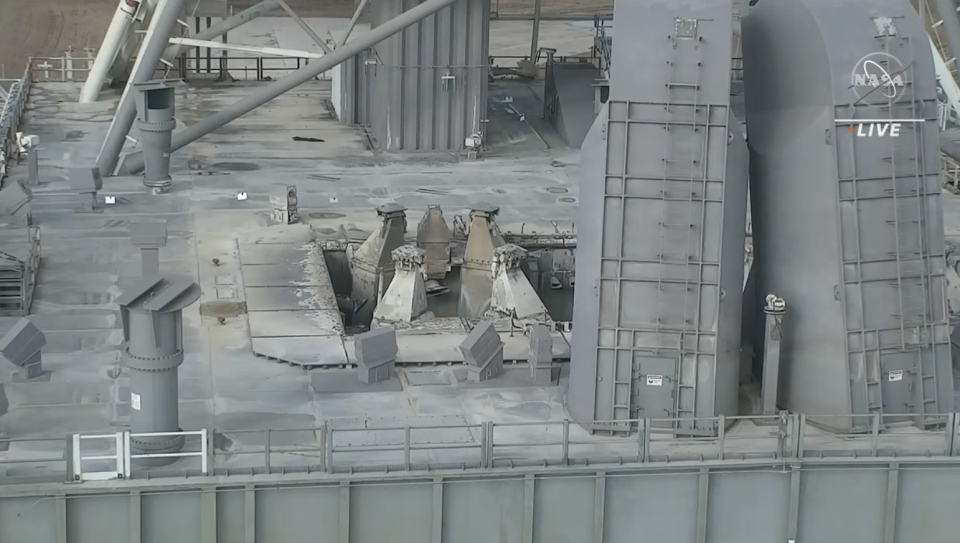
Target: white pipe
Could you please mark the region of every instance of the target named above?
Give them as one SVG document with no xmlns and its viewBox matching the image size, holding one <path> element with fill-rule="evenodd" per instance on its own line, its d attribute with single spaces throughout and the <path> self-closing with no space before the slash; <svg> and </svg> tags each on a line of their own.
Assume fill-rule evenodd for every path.
<svg viewBox="0 0 960 543">
<path fill-rule="evenodd" d="M 90 103 L 95 102 L 104 83 L 108 78 L 112 66 L 120 51 L 126 42 L 128 34 L 133 25 L 133 18 L 139 5 L 139 0 L 120 0 L 112 21 L 107 31 L 101 46 L 80 93 L 80 103 Z"/>
<path fill-rule="evenodd" d="M 182 46 L 191 47 L 200 47 L 214 49 L 219 49 L 253 53 L 260 55 L 270 55 L 287 57 L 310 58 L 315 59 L 322 58 L 324 54 L 303 51 L 254 46 L 247 46 L 232 44 L 226 44 L 219 42 L 195 39 L 191 38 L 170 38 L 169 43 Z"/>
</svg>

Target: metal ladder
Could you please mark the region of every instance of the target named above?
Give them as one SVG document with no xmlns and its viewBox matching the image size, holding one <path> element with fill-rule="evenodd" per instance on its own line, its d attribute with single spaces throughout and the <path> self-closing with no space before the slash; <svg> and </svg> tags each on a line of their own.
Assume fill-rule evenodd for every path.
<svg viewBox="0 0 960 543">
<path fill-rule="evenodd" d="M 895 253 L 897 260 L 899 315 L 902 351 L 912 353 L 915 365 L 912 371 L 915 380 L 913 386 L 918 387 L 919 393 L 917 398 L 921 405 L 915 405 L 914 410 L 919 415 L 938 412 L 936 398 L 927 395 L 928 381 L 936 382 L 935 364 L 924 364 L 924 351 L 929 349 L 932 358 L 932 329 L 929 293 L 930 283 L 927 244 L 924 231 L 926 214 L 925 203 L 927 194 L 924 186 L 923 149 L 923 124 L 914 127 L 910 159 L 914 162 L 913 175 L 898 176 L 896 139 L 890 138 L 891 146 L 890 161 L 896 242 Z M 914 68 L 909 64 L 902 74 L 905 94 L 900 100 L 909 100 L 910 119 L 920 119 L 914 92 Z M 890 35 L 879 35 L 885 51 L 889 50 Z M 891 98 L 885 107 L 892 120 L 894 106 Z M 916 204 L 912 213 L 908 211 L 910 198 L 914 198 Z M 908 38 L 899 38 L 905 41 L 912 56 L 912 44 Z M 901 183 L 909 179 L 916 185 L 903 187 Z M 915 269 L 904 269 L 909 265 Z"/>
<path fill-rule="evenodd" d="M 699 242 L 696 255 L 691 253 L 691 234 L 698 228 L 693 219 L 696 174 L 702 165 L 702 156 L 679 157 L 670 149 L 663 160 L 662 199 L 660 222 L 660 236 L 657 315 L 657 335 L 667 326 L 672 328 L 672 323 L 664 323 L 661 317 L 664 312 L 664 267 L 669 264 L 686 266 L 683 282 L 667 279 L 668 284 L 683 285 L 683 309 L 680 327 L 680 339 L 676 348 L 677 359 L 674 401 L 674 417 L 681 419 L 693 419 L 696 398 L 697 362 L 695 358 L 692 371 L 684 371 L 684 336 L 691 331 L 696 334 L 697 313 L 699 309 L 698 300 L 694 300 L 694 315 L 690 316 L 690 265 L 699 268 L 700 254 Z M 699 53 L 698 20 L 676 18 L 674 31 L 670 37 L 675 55 L 669 62 L 670 68 L 666 86 L 667 96 L 665 107 L 667 113 L 664 127 L 672 147 L 677 145 L 677 136 L 670 131 L 671 111 L 672 106 L 691 107 L 692 119 L 688 122 L 674 123 L 686 135 L 689 131 L 707 138 L 706 124 L 698 128 L 700 77 L 699 58 L 691 58 L 698 68 L 693 82 L 674 80 L 676 64 L 681 55 L 690 55 L 690 51 L 679 50 L 684 43 L 694 41 L 693 49 Z M 670 201 L 684 201 L 687 209 L 687 221 L 680 223 L 671 223 L 667 212 Z M 667 181 L 687 180 L 689 189 L 684 198 L 672 199 L 668 196 Z M 692 104 L 685 100 L 674 104 L 674 91 L 693 90 Z M 666 256 L 667 251 L 682 242 L 682 250 L 675 256 Z M 678 426 L 688 426 L 682 421 L 677 421 Z M 676 175 L 683 169 L 688 175 Z M 679 235 L 670 235 L 677 230 L 682 230 Z M 677 168 L 671 169 L 671 164 L 680 164 Z M 691 152 L 695 153 L 697 147 L 693 146 Z M 695 297 L 700 295 L 698 288 Z"/>
</svg>

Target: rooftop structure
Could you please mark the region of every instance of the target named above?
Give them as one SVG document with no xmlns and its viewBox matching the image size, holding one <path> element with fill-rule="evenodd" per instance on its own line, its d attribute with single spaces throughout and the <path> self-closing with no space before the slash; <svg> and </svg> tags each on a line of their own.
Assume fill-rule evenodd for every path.
<svg viewBox="0 0 960 543">
<path fill-rule="evenodd" d="M 823 315 L 816 304 L 749 279 L 755 264 L 747 188 L 746 103 L 740 71 L 738 6 L 726 0 L 672 7 L 660 2 L 623 2 L 614 15 L 643 31 L 613 40 L 610 22 L 541 24 L 534 53 L 518 63 L 495 58 L 527 49 L 527 36 L 511 37 L 509 22 L 490 20 L 485 1 L 405 2 L 426 20 L 390 23 L 382 3 L 372 0 L 374 17 L 331 21 L 306 20 L 300 57 L 265 76 L 263 58 L 251 55 L 207 72 L 193 51 L 154 73 L 131 66 L 129 107 L 117 90 L 97 89 L 95 101 L 78 104 L 85 81 L 56 81 L 34 64 L 22 82 L 15 125 L 41 142 L 36 176 L 29 162 L 7 161 L 4 184 L 36 178 L 27 195 L 30 219 L 22 211 L 7 213 L 35 250 L 16 257 L 24 286 L 19 311 L 0 318 L 6 364 L 0 364 L 0 484 L 0 526 L 0 540 L 28 529 L 3 509 L 11 495 L 57 494 L 68 479 L 84 492 L 149 491 L 169 485 L 231 484 L 242 490 L 246 536 L 235 536 L 233 520 L 205 533 L 205 540 L 282 540 L 283 528 L 256 492 L 256 484 L 355 482 L 436 476 L 426 503 L 442 504 L 445 476 L 520 476 L 530 521 L 503 520 L 509 541 L 543 540 L 551 531 L 539 522 L 542 475 L 689 470 L 695 499 L 671 498 L 674 507 L 696 506 L 704 543 L 711 488 L 709 469 L 733 467 L 773 473 L 799 494 L 801 468 L 880 462 L 946 464 L 960 456 L 960 411 L 946 340 L 937 338 L 936 406 L 898 411 L 903 395 L 867 412 L 838 395 L 832 412 L 790 408 L 790 365 L 803 350 L 790 331 Z M 942 215 L 925 216 L 928 243 L 948 278 L 954 261 L 935 244 L 960 240 L 960 198 L 944 194 Z M 553 496 L 585 498 L 600 528 L 574 541 L 603 541 L 603 517 L 615 518 L 616 478 Z M 922 368 L 884 366 L 862 383 L 888 387 L 930 381 Z M 421 37 L 442 38 L 451 28 L 483 32 L 452 44 L 436 65 Z M 271 26 L 297 28 L 296 19 L 262 18 L 231 30 L 230 47 Z M 929 295 L 924 313 L 945 326 L 952 290 Z M 835 383 L 860 375 L 842 352 L 825 361 Z M 431 517 L 432 542 L 454 541 L 449 525 L 470 534 L 457 519 Z M 379 539 L 340 516 L 339 541 L 374 543 Z M 346 488 L 347 517 L 369 497 Z M 799 505 L 793 504 L 786 540 L 797 541 Z M 650 55 L 632 72 L 630 49 L 648 46 Z M 164 7 L 178 3 L 160 0 L 148 22 L 156 31 Z M 396 34 L 374 46 L 372 35 L 392 24 Z M 402 496 L 375 511 L 407 512 Z M 165 37 L 142 51 L 165 59 Z M 546 511 L 580 513 L 586 505 L 546 507 Z M 29 363 L 16 352 L 30 330 Z M 73 527 L 79 541 L 97 532 L 92 526 Z M 175 527 L 157 527 L 155 537 L 176 538 Z M 851 9 L 850 21 L 872 25 L 870 18 Z M 66 524 L 86 518 L 69 504 Z M 608 534 L 629 534 L 625 524 L 607 525 Z M 216 497 L 214 506 L 230 512 L 229 498 Z M 876 313 L 893 311 L 883 298 Z M 155 506 L 144 493 L 143 512 Z M 939 520 L 933 533 L 950 532 Z"/>
</svg>

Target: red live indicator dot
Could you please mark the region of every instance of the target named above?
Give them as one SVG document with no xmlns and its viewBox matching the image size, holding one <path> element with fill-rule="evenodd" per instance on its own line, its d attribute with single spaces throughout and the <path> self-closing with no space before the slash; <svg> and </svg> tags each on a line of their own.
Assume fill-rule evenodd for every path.
<svg viewBox="0 0 960 543">
<path fill-rule="evenodd" d="M 852 126 L 850 126 L 849 129 L 850 132 L 854 132 L 855 130 L 856 129 Z"/>
</svg>

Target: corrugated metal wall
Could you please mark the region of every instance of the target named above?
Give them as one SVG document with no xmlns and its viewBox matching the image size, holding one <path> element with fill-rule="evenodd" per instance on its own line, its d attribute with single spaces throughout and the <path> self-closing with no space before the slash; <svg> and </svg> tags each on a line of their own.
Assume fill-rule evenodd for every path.
<svg viewBox="0 0 960 543">
<path fill-rule="evenodd" d="M 358 115 L 358 120 L 372 126 L 379 148 L 390 151 L 456 151 L 461 149 L 466 138 L 475 133 L 483 133 L 487 110 L 487 83 L 489 68 L 489 0 L 462 0 L 375 46 L 369 57 L 377 62 L 366 64 L 363 75 L 371 80 L 372 90 L 369 118 Z M 420 0 L 373 0 L 374 25 L 388 20 L 418 4 Z M 353 83 L 363 89 L 364 82 Z"/>
</svg>

